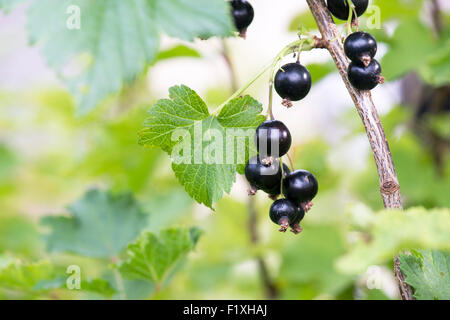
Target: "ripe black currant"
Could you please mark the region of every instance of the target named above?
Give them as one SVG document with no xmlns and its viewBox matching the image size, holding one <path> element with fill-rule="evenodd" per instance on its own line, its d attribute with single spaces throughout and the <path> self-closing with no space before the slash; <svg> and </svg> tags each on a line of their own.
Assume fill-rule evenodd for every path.
<svg viewBox="0 0 450 320">
<path fill-rule="evenodd" d="M 270 165 L 262 163 L 259 156 L 255 156 L 248 161 L 245 168 L 245 175 L 248 182 L 250 183 L 251 187 L 249 194 L 254 194 L 257 190 L 261 190 L 267 193 L 272 196 L 278 196 L 281 192 L 281 182 L 282 178 L 281 167 L 278 160 L 273 161 Z M 285 175 L 290 172 L 289 168 L 283 163 L 283 172 Z"/>
<path fill-rule="evenodd" d="M 347 75 L 348 73 L 348 78 L 353 87 L 360 90 L 370 90 L 374 88 L 379 84 L 384 82 L 384 79 L 381 75 L 381 67 L 377 60 L 373 59 L 367 67 L 359 63 L 351 62 L 348 68 Z"/>
<path fill-rule="evenodd" d="M 296 206 L 292 201 L 285 199 L 278 199 L 271 205 L 269 214 L 272 221 L 276 224 L 280 225 L 281 227 L 278 231 L 285 232 L 289 226 L 292 230 L 296 234 L 302 231 L 299 223 L 303 218 L 305 214 L 301 207 Z"/>
<path fill-rule="evenodd" d="M 348 0 L 327 0 L 327 5 L 330 12 L 337 18 L 343 20 L 347 20 L 349 16 L 349 10 L 350 6 L 349 5 Z M 355 9 L 358 17 L 362 15 L 366 11 L 368 6 L 369 0 L 352 0 L 353 4 L 355 5 Z"/>
<path fill-rule="evenodd" d="M 281 121 L 275 120 L 269 120 L 260 124 L 256 130 L 255 141 L 258 151 L 264 162 L 266 158 L 278 158 L 284 155 L 289 151 L 291 144 L 292 140 L 290 132 L 286 126 Z"/>
<path fill-rule="evenodd" d="M 290 173 L 283 179 L 282 186 L 282 191 L 286 198 L 292 201 L 303 208 L 309 208 L 310 204 L 309 203 L 316 195 L 318 191 L 318 182 L 313 174 L 305 170 L 297 170 Z"/>
<path fill-rule="evenodd" d="M 236 29 L 239 31 L 241 36 L 245 38 L 246 30 L 253 20 L 254 16 L 254 10 L 250 3 L 245 0 L 234 0 L 230 2 L 232 9 L 232 14 L 234 21 Z"/>
<path fill-rule="evenodd" d="M 281 68 L 277 73 L 274 80 L 275 85 L 275 89 L 280 96 L 285 99 L 284 104 L 291 107 L 290 101 L 297 101 L 302 99 L 309 93 L 311 86 L 311 76 L 308 70 L 304 66 L 297 62 L 298 63 L 290 63 L 283 66 Z"/>
<path fill-rule="evenodd" d="M 377 51 L 377 43 L 374 37 L 370 34 L 366 32 L 356 32 L 349 35 L 346 39 L 344 43 L 344 49 L 346 54 L 348 58 L 354 62 L 358 62 L 368 66 L 375 55 Z"/>
</svg>

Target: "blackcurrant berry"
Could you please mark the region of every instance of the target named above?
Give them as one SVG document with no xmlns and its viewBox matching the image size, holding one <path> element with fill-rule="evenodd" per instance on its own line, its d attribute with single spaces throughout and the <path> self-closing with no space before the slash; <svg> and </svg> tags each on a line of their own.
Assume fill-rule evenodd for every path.
<svg viewBox="0 0 450 320">
<path fill-rule="evenodd" d="M 349 10 L 350 6 L 349 5 L 348 0 L 327 0 L 327 5 L 330 12 L 337 18 L 343 20 L 347 20 L 349 16 Z M 353 4 L 355 5 L 355 9 L 358 17 L 362 15 L 367 9 L 370 0 L 352 0 Z"/>
<path fill-rule="evenodd" d="M 280 96 L 281 97 L 286 100 L 289 106 L 289 101 L 297 101 L 302 99 L 309 93 L 311 86 L 311 76 L 307 68 L 299 63 L 290 63 L 281 67 L 281 68 L 277 73 L 274 80 L 275 89 Z"/>
<path fill-rule="evenodd" d="M 294 233 L 299 233 L 301 230 L 299 223 L 303 218 L 305 214 L 303 210 L 295 205 L 294 203 L 287 199 L 278 199 L 271 205 L 269 214 L 272 221 L 276 224 L 280 225 L 281 227 L 279 231 L 284 232 L 286 231 L 288 227 L 291 227 Z"/>
<path fill-rule="evenodd" d="M 348 68 L 347 75 L 348 73 L 348 78 L 353 87 L 360 90 L 370 90 L 374 88 L 379 84 L 384 82 L 384 79 L 381 75 L 381 67 L 377 60 L 373 59 L 367 67 L 359 63 L 351 62 Z"/>
<path fill-rule="evenodd" d="M 234 21 L 235 27 L 240 33 L 242 37 L 245 37 L 246 30 L 253 20 L 254 16 L 254 10 L 250 3 L 245 0 L 234 0 L 230 2 L 232 9 L 232 14 Z"/>
<path fill-rule="evenodd" d="M 289 130 L 281 121 L 275 120 L 269 120 L 260 124 L 256 130 L 255 141 L 257 149 L 259 153 L 263 160 L 266 158 L 278 158 L 284 155 L 289 151 L 292 141 L 291 135 Z"/>
<path fill-rule="evenodd" d="M 286 198 L 292 201 L 300 206 L 305 203 L 309 203 L 316 195 L 318 191 L 318 182 L 313 174 L 305 170 L 297 170 L 287 175 L 283 180 L 282 185 L 282 191 Z"/>
<path fill-rule="evenodd" d="M 377 43 L 374 37 L 370 34 L 366 32 L 356 32 L 349 35 L 346 39 L 344 43 L 344 49 L 346 54 L 348 58 L 354 62 L 358 62 L 368 66 L 375 55 L 377 51 Z"/>
<path fill-rule="evenodd" d="M 279 195 L 281 192 L 281 182 L 282 178 L 281 167 L 278 160 L 273 161 L 270 165 L 264 164 L 261 161 L 259 156 L 255 156 L 248 161 L 245 168 L 245 175 L 247 180 L 250 184 L 252 189 L 249 191 L 256 192 L 257 190 L 261 190 L 273 196 Z M 290 172 L 289 168 L 283 163 L 283 172 L 285 175 Z"/>
</svg>

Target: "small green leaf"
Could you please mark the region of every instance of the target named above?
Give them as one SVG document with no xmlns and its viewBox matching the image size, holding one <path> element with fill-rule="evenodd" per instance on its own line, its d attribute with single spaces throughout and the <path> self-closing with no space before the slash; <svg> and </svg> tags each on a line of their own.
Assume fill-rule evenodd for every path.
<svg viewBox="0 0 450 320">
<path fill-rule="evenodd" d="M 32 290 L 35 285 L 39 282 L 46 279 L 50 279 L 53 274 L 53 268 L 51 264 L 47 261 L 43 261 L 32 263 L 27 264 L 14 260 L 0 268 L 0 287 L 5 288 L 10 288 L 19 290 Z"/>
<path fill-rule="evenodd" d="M 206 120 L 209 116 L 208 108 L 199 96 L 192 90 L 185 86 L 176 86 L 169 89 L 169 97 L 172 99 L 161 99 L 149 110 L 150 117 L 145 120 L 144 125 L 145 128 L 140 132 L 140 145 L 157 146 L 169 153 L 178 142 L 171 139 L 173 132 L 178 128 L 184 128 L 188 130 L 194 127 L 195 123 L 198 121 Z"/>
<path fill-rule="evenodd" d="M 81 279 L 79 292 L 86 292 L 95 293 L 101 295 L 105 297 L 109 297 L 113 296 L 117 291 L 113 288 L 112 288 L 109 282 L 102 279 L 97 278 L 93 279 L 86 279 L 88 280 Z M 67 283 L 66 285 L 67 277 L 58 277 L 53 279 L 40 281 L 32 288 L 36 291 L 46 291 L 56 289 L 67 289 Z"/>
<path fill-rule="evenodd" d="M 108 281 L 102 279 L 96 278 L 93 279 L 81 280 L 81 286 L 80 290 L 98 294 L 106 297 L 110 297 L 114 295 L 117 291 L 113 288 L 112 288 Z"/>
<path fill-rule="evenodd" d="M 201 54 L 196 50 L 188 46 L 182 45 L 178 45 L 173 47 L 172 47 L 163 51 L 160 51 L 157 56 L 156 61 L 160 61 L 168 59 L 185 57 L 196 58 L 200 58 Z"/>
<path fill-rule="evenodd" d="M 368 243 L 362 239 L 354 245 L 352 249 L 345 255 L 338 260 L 338 266 L 340 270 L 350 273 L 360 273 L 365 271 L 369 266 L 383 263 L 392 260 L 399 251 L 414 248 L 429 248 L 446 250 L 450 249 L 450 209 L 433 209 L 428 211 L 423 208 L 412 208 L 404 211 L 396 210 L 385 210 L 377 214 L 370 231 L 372 240 Z"/>
<path fill-rule="evenodd" d="M 236 172 L 242 172 L 242 167 L 249 158 L 250 140 L 253 144 L 254 129 L 264 120 L 264 116 L 260 115 L 262 109 L 260 104 L 249 96 L 239 97 L 226 104 L 217 116 L 210 114 L 206 105 L 196 92 L 183 85 L 170 88 L 170 99 L 159 100 L 149 111 L 150 117 L 145 120 L 144 128 L 140 133 L 140 144 L 147 146 L 159 147 L 171 155 L 173 161 L 172 168 L 176 176 L 190 196 L 198 202 L 210 207 L 222 197 L 224 192 L 229 192 L 235 180 Z M 181 161 L 175 157 L 181 157 Z"/>
<path fill-rule="evenodd" d="M 450 254 L 447 252 L 443 252 L 431 250 L 421 250 L 419 255 L 401 255 L 399 258 L 401 270 L 406 276 L 406 282 L 414 288 L 414 295 L 416 299 L 425 300 L 450 300 Z"/>
<path fill-rule="evenodd" d="M 43 224 L 51 228 L 51 231 L 46 238 L 49 251 L 68 252 L 98 258 L 112 258 L 121 252 L 127 245 L 131 241 L 135 239 L 146 226 L 147 219 L 147 215 L 143 213 L 136 200 L 129 194 L 125 194 L 113 195 L 108 192 L 104 192 L 97 190 L 90 190 L 80 200 L 69 206 L 70 216 L 63 216 L 55 217 L 49 216 L 42 219 Z"/>
<path fill-rule="evenodd" d="M 126 277 L 132 279 L 141 279 L 161 284 L 176 266 L 194 247 L 200 235 L 198 229 L 190 229 L 173 228 L 160 231 L 158 234 L 150 232 L 145 232 L 136 242 L 129 245 L 127 251 L 128 260 L 119 263 L 118 267 L 121 273 Z"/>
</svg>

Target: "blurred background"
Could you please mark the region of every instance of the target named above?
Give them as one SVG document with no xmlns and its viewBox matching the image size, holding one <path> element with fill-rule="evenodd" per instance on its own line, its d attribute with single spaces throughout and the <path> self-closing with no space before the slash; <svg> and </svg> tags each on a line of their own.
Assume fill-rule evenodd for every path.
<svg viewBox="0 0 450 320">
<path fill-rule="evenodd" d="M 309 95 L 289 109 L 282 107 L 278 96 L 274 94 L 274 114 L 289 127 L 293 137 L 295 167 L 309 170 L 319 179 L 320 189 L 313 208 L 303 222 L 304 232 L 298 236 L 279 233 L 267 216 L 271 201 L 262 193 L 249 200 L 245 178 L 239 175 L 231 193 L 215 204 L 215 212 L 192 201 L 172 173 L 169 157 L 162 150 L 143 148 L 137 144 L 137 135 L 151 105 L 158 99 L 167 97 L 169 86 L 184 84 L 195 90 L 213 109 L 227 99 L 235 88 L 245 84 L 287 44 L 296 40 L 299 26 L 303 25 L 316 33 L 314 22 L 305 2 L 297 0 L 254 0 L 255 18 L 247 33 L 247 39 L 236 38 L 183 41 L 163 35 L 158 59 L 141 75 L 102 102 L 86 115 L 77 115 L 75 99 L 44 55 L 41 47 L 29 41 L 29 3 L 19 4 L 7 12 L 0 11 L 0 186 L 0 299 L 79 299 L 124 298 L 145 299 L 398 299 L 399 295 L 392 269 L 392 258 L 398 249 L 414 245 L 420 248 L 448 247 L 448 237 L 440 242 L 413 236 L 413 232 L 435 229 L 422 226 L 419 218 L 410 227 L 411 233 L 400 236 L 396 227 L 407 222 L 400 217 L 389 227 L 379 224 L 385 219 L 376 170 L 364 129 L 341 79 L 325 49 L 303 53 L 302 60 L 312 74 L 313 86 Z M 369 13 L 360 20 L 361 29 L 372 33 L 380 43 L 377 58 L 381 63 L 387 82 L 373 90 L 373 97 L 387 134 L 399 179 L 405 208 L 418 211 L 448 210 L 450 206 L 450 10 L 449 1 L 415 0 L 377 0 L 370 3 L 380 8 L 381 29 L 368 29 Z M 152 282 L 114 278 L 110 260 L 71 250 L 56 250 L 59 242 L 49 244 L 49 231 L 42 218 L 70 214 L 68 207 L 93 189 L 114 195 L 129 194 L 149 219 L 144 229 L 156 233 L 168 227 L 199 227 L 203 232 L 195 248 L 170 274 L 160 286 Z M 91 290 L 70 290 L 63 286 L 67 265 L 81 265 L 83 279 L 97 279 L 102 284 Z M 266 107 L 268 73 L 247 91 Z M 360 251 L 369 239 L 380 245 Z M 77 67 L 69 66 L 67 72 L 76 72 Z M 448 219 L 439 227 L 448 229 Z M 389 244 L 381 246 L 382 239 L 389 239 Z M 353 258 L 362 263 L 356 268 Z"/>
</svg>

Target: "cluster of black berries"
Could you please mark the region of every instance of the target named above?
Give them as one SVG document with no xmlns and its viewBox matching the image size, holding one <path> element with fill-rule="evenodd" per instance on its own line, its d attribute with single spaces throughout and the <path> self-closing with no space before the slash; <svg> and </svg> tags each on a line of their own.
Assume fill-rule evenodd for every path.
<svg viewBox="0 0 450 320">
<path fill-rule="evenodd" d="M 377 60 L 373 59 L 377 51 L 377 44 L 375 38 L 367 32 L 356 32 L 349 35 L 344 42 L 344 47 L 347 57 L 352 61 L 349 66 L 347 72 L 348 78 L 353 87 L 360 90 L 371 90 L 379 84 L 384 82 L 384 79 L 381 75 L 381 67 Z M 350 13 L 350 6 L 347 0 L 327 0 L 327 6 L 330 12 L 337 18 L 343 20 L 347 20 Z M 367 9 L 369 0 L 351 0 L 355 7 L 355 13 L 353 16 L 353 20 L 362 15 Z"/>
<path fill-rule="evenodd" d="M 245 0 L 231 0 L 230 3 L 235 26 L 239 32 L 241 37 L 245 38 L 246 33 L 247 29 L 253 20 L 254 16 L 254 10 L 250 3 Z"/>
<path fill-rule="evenodd" d="M 254 195 L 259 190 L 266 192 L 274 201 L 270 209 L 270 217 L 273 222 L 281 226 L 280 231 L 284 232 L 290 227 L 292 232 L 296 234 L 301 232 L 300 222 L 304 217 L 305 213 L 310 209 L 312 205 L 311 201 L 316 195 L 318 191 L 318 183 L 314 175 L 307 171 L 303 170 L 298 170 L 291 172 L 289 168 L 284 163 L 280 165 L 280 157 L 286 154 L 289 150 L 292 142 L 291 135 L 288 129 L 281 121 L 275 120 L 269 120 L 264 122 L 257 128 L 255 140 L 259 154 L 248 161 L 245 168 L 245 175 L 251 187 L 249 191 L 249 195 Z M 285 198 L 276 200 L 282 192 Z"/>
<path fill-rule="evenodd" d="M 377 51 L 377 43 L 374 37 L 370 34 L 366 32 L 356 32 L 349 35 L 344 42 L 344 49 L 348 58 L 352 61 L 348 67 L 347 73 L 349 81 L 356 89 L 363 90 L 371 90 L 379 84 L 384 82 L 384 79 L 381 74 L 381 67 L 377 60 L 373 59 Z"/>
<path fill-rule="evenodd" d="M 258 155 L 249 160 L 245 169 L 245 175 L 251 187 L 249 194 L 254 195 L 258 189 L 266 192 L 274 201 L 270 209 L 270 217 L 273 222 L 281 226 L 280 231 L 284 232 L 290 227 L 292 232 L 296 234 L 301 232 L 300 222 L 312 205 L 311 201 L 316 195 L 318 191 L 318 183 L 314 175 L 305 170 L 297 170 L 292 172 L 284 163 L 280 165 L 280 157 L 284 156 L 289 151 L 292 141 L 291 135 L 288 129 L 280 120 L 269 120 L 262 123 L 256 130 L 255 140 L 258 151 Z M 298 62 L 283 65 L 274 77 L 275 87 L 278 94 L 284 99 L 283 104 L 287 106 L 291 106 L 291 101 L 297 101 L 303 99 L 308 93 L 311 87 L 311 76 L 307 69 Z M 276 200 L 281 193 L 285 195 L 283 199 Z"/>
<path fill-rule="evenodd" d="M 256 142 L 258 155 L 249 160 L 245 168 L 245 175 L 251 187 L 248 194 L 253 195 L 259 190 L 266 192 L 274 201 L 270 209 L 270 217 L 273 222 L 281 226 L 280 231 L 284 232 L 290 227 L 295 234 L 301 232 L 300 222 L 312 205 L 312 200 L 318 192 L 318 183 L 314 175 L 305 170 L 292 171 L 281 161 L 281 157 L 289 151 L 292 142 L 291 135 L 288 129 L 282 122 L 272 119 L 262 123 L 256 130 Z M 380 64 L 374 59 L 377 49 L 377 44 L 373 36 L 365 32 L 357 32 L 349 35 L 344 44 L 345 53 L 352 61 L 348 68 L 348 78 L 352 85 L 359 90 L 370 90 L 383 81 Z M 304 98 L 310 91 L 312 82 L 310 73 L 298 60 L 294 63 L 289 63 L 282 66 L 275 75 L 274 83 L 276 92 L 283 98 L 283 105 L 287 107 L 292 106 L 292 101 L 298 101 Z M 235 25 L 241 36 L 245 37 L 246 30 L 254 18 L 254 12 L 252 6 L 245 0 L 234 0 L 230 2 Z M 350 14 L 349 0 L 328 0 L 327 5 L 331 13 L 337 18 L 347 20 Z M 361 15 L 367 10 L 369 0 L 351 0 L 355 7 L 353 19 L 357 25 L 357 17 Z M 280 194 L 285 196 L 281 199 L 276 200 Z"/>
</svg>

